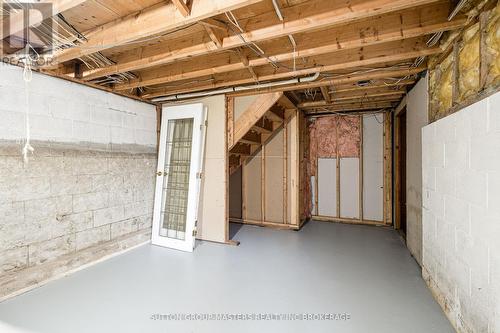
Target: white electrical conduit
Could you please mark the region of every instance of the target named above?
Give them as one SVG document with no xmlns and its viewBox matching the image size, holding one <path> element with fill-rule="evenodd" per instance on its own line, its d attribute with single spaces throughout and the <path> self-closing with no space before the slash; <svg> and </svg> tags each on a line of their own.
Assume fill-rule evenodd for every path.
<svg viewBox="0 0 500 333">
<path fill-rule="evenodd" d="M 282 85 L 292 84 L 299 83 L 305 83 L 315 81 L 319 77 L 320 73 L 318 72 L 312 76 L 303 78 L 298 78 L 282 81 L 273 82 L 262 84 L 258 84 L 247 86 L 238 86 L 229 88 L 225 88 L 208 91 L 192 93 L 178 94 L 170 96 L 165 97 L 161 97 L 152 99 L 153 102 L 160 102 L 175 101 L 193 98 L 203 97 L 216 95 L 235 92 L 255 89 L 262 88 L 272 87 Z"/>
<path fill-rule="evenodd" d="M 293 47 L 294 52 L 293 53 L 294 57 L 293 58 L 293 66 L 294 72 L 296 69 L 296 46 L 297 48 L 296 42 L 293 36 L 294 35 L 289 34 L 288 37 Z M 272 0 L 273 5 L 276 13 L 278 17 L 281 22 L 284 22 L 284 18 L 281 11 L 279 6 L 276 0 Z"/>
</svg>

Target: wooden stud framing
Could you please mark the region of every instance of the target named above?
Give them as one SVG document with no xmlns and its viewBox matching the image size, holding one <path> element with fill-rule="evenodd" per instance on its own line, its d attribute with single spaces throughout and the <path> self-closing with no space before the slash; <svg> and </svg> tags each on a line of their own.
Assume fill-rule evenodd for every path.
<svg viewBox="0 0 500 333">
<path fill-rule="evenodd" d="M 452 64 L 453 68 L 452 87 L 452 105 L 456 105 L 458 102 L 459 97 L 460 93 L 459 84 L 459 55 L 460 45 L 458 41 L 456 41 L 453 46 L 453 57 Z"/>
<path fill-rule="evenodd" d="M 479 22 L 480 44 L 480 90 L 482 90 L 486 87 L 486 83 L 488 74 L 488 70 L 489 66 L 487 54 L 488 50 L 487 49 L 487 45 L 486 41 L 487 37 L 487 29 L 488 19 L 491 11 L 487 11 L 481 13 L 479 17 Z"/>
<path fill-rule="evenodd" d="M 263 117 L 266 112 L 283 96 L 283 93 L 272 93 L 264 95 L 259 96 L 250 106 L 248 110 L 243 113 L 238 120 L 234 125 L 234 131 L 232 145 L 228 148 L 232 148 L 254 125 L 257 120 Z"/>
<path fill-rule="evenodd" d="M 392 225 L 392 158 L 392 115 L 389 111 L 384 114 L 384 179 L 384 184 L 383 193 L 384 201 L 383 218 L 386 225 Z"/>
<path fill-rule="evenodd" d="M 286 224 L 288 223 L 287 215 L 288 215 L 288 178 L 288 155 L 287 157 L 288 151 L 288 127 L 286 121 L 283 127 L 283 223 Z"/>
<path fill-rule="evenodd" d="M 316 168 L 315 181 L 315 185 L 314 183 L 315 189 L 315 197 L 314 195 L 315 203 L 315 208 L 316 214 L 314 215 L 319 215 L 319 205 L 318 207 L 319 201 L 319 191 L 318 172 L 318 168 Z M 318 167 L 319 163 L 319 159 L 317 158 L 316 158 L 316 164 Z"/>
<path fill-rule="evenodd" d="M 162 105 L 156 105 L 156 115 L 157 133 L 157 151 L 159 150 L 160 144 L 161 125 L 162 119 Z"/>
<path fill-rule="evenodd" d="M 29 20 L 25 21 L 24 18 L 24 11 L 19 11 L 10 15 L 4 21 L 0 19 L 0 25 L 4 25 L 9 27 L 8 31 L 0 28 L 0 41 L 9 36 L 18 33 L 22 31 L 29 26 L 35 26 L 39 24 L 50 15 L 50 14 L 54 16 L 58 14 L 71 9 L 80 5 L 87 0 L 52 0 L 50 1 L 42 1 L 50 4 L 50 13 L 46 12 L 44 9 L 40 8 L 37 14 L 30 12 Z M 0 5 L 2 2 L 0 0 Z"/>
<path fill-rule="evenodd" d="M 334 217 L 315 215 L 311 216 L 315 221 L 326 222 L 342 223 L 353 224 L 376 225 L 374 226 L 384 226 L 387 225 L 379 221 L 366 220 L 358 219 L 344 218 Z"/>
<path fill-rule="evenodd" d="M 301 83 L 290 85 L 286 85 L 275 87 L 249 89 L 246 93 L 234 94 L 229 94 L 232 96 L 236 96 L 249 95 L 258 93 L 262 94 L 264 93 L 279 92 L 313 88 L 331 85 L 335 86 L 336 85 L 352 83 L 362 80 L 369 80 L 389 78 L 402 77 L 419 73 L 427 69 L 425 67 L 407 67 L 409 68 L 395 69 L 381 69 L 364 74 L 346 75 L 340 76 L 337 78 L 311 82 L 307 83 Z M 244 79 L 225 83 L 217 83 L 191 88 L 194 90 L 204 90 L 220 88 L 229 85 L 235 85 L 252 83 L 253 79 Z M 152 98 L 164 96 L 172 94 L 186 93 L 192 91 L 188 88 L 184 88 L 173 91 L 162 91 L 144 94 L 142 98 Z M 290 72 L 290 76 L 301 75 L 295 72 Z M 272 79 L 276 77 L 269 77 L 268 79 Z M 307 74 L 312 74 L 308 72 Z"/>
<path fill-rule="evenodd" d="M 360 126 L 359 130 L 360 134 L 359 160 L 359 218 L 361 221 L 363 220 L 364 210 L 363 196 L 364 182 L 363 178 L 364 176 L 363 146 L 363 117 L 361 114 L 359 117 L 359 122 Z"/>
<path fill-rule="evenodd" d="M 221 47 L 222 49 L 222 42 L 223 38 L 220 33 L 211 27 L 207 25 L 204 25 L 204 27 L 207 33 L 214 44 L 216 48 L 220 49 Z"/>
<path fill-rule="evenodd" d="M 256 42 L 279 38 L 287 35 L 291 32 L 307 32 L 321 27 L 334 26 L 351 23 L 354 17 L 365 18 L 404 9 L 416 5 L 407 0 L 393 1 L 395 5 L 385 3 L 374 11 L 370 10 L 359 12 L 360 8 L 388 1 L 373 0 L 361 5 L 348 6 L 350 11 L 346 12 L 347 8 L 338 8 L 305 17 L 299 11 L 301 7 L 308 14 L 307 4 L 297 6 L 288 17 L 298 16 L 296 20 L 251 30 L 243 34 L 241 38 L 237 36 L 229 36 L 223 39 L 221 48 L 214 48 L 204 43 L 186 46 L 182 49 L 161 51 L 143 57 L 121 61 L 116 65 L 89 71 L 84 74 L 85 80 L 89 80 L 128 71 L 134 71 L 155 66 L 165 65 L 178 60 L 188 59 L 193 57 L 236 48 L 245 46 L 249 42 Z M 446 21 L 438 22 L 432 21 L 427 24 L 413 26 L 408 29 L 403 25 L 399 24 L 392 32 L 385 34 L 376 34 L 372 36 L 365 36 L 366 29 L 354 35 L 365 37 L 349 41 L 339 41 L 326 46 L 320 46 L 306 50 L 302 49 L 284 54 L 278 54 L 271 57 L 275 61 L 283 61 L 329 53 L 336 51 L 364 47 L 378 43 L 425 35 L 430 33 L 460 28 L 465 22 L 462 17 L 451 22 Z M 207 75 L 246 68 L 243 62 L 229 64 L 225 67 L 215 69 Z M 255 59 L 250 61 L 249 65 L 253 67 L 267 65 L 267 59 Z M 416 1 L 422 4 L 428 4 L 436 1 Z M 387 27 L 378 26 L 373 30 L 377 31 Z M 337 15 L 341 12 L 347 15 L 341 18 Z M 195 73 L 194 77 L 203 75 L 200 73 Z M 173 73 L 164 76 L 174 77 Z M 349 20 L 347 16 L 352 16 Z"/>
<path fill-rule="evenodd" d="M 226 97 L 227 109 L 227 139 L 228 147 L 232 147 L 234 144 L 234 97 Z"/>
<path fill-rule="evenodd" d="M 242 219 L 240 220 L 236 219 L 232 219 L 232 221 L 230 222 L 245 224 L 255 225 L 259 226 L 268 227 L 281 230 L 298 230 L 300 226 L 273 222 L 265 221 L 261 221 L 249 219 Z"/>
<path fill-rule="evenodd" d="M 302 141 L 301 136 L 301 116 L 298 110 L 295 110 L 295 119 L 292 119 L 290 148 L 291 156 L 291 168 L 290 172 L 291 180 L 291 189 L 290 187 L 291 195 L 291 211 L 290 224 L 300 226 L 301 221 L 300 202 L 301 195 L 300 192 L 300 184 L 302 179 L 301 168 L 301 145 Z"/>
<path fill-rule="evenodd" d="M 186 1 L 185 3 L 184 0 L 172 0 L 172 1 L 177 8 L 180 13 L 185 17 L 189 16 L 191 11 Z M 188 1 L 190 0 L 186 0 Z"/>
<path fill-rule="evenodd" d="M 330 104 L 331 102 L 331 100 L 328 88 L 325 85 L 324 87 L 320 87 L 321 92 L 323 96 L 325 104 Z M 300 105 L 299 106 L 300 108 Z"/>
<path fill-rule="evenodd" d="M 265 210 L 266 202 L 266 189 L 265 185 L 266 179 L 266 148 L 264 144 L 261 149 L 261 180 L 260 178 L 261 184 L 261 217 L 262 221 L 266 221 L 266 208 Z"/>
<path fill-rule="evenodd" d="M 76 47 L 62 50 L 54 55 L 54 62 L 63 62 L 82 57 L 86 55 L 122 45 L 141 39 L 164 33 L 211 17 L 224 12 L 229 11 L 262 1 L 260 0 L 192 0 L 191 15 L 185 17 L 180 13 L 175 5 L 171 3 L 161 3 L 129 17 L 119 19 L 98 28 L 88 37 L 86 42 Z"/>
<path fill-rule="evenodd" d="M 224 157 L 225 161 L 224 165 L 225 169 L 225 179 L 224 177 L 225 185 L 225 191 L 224 198 L 225 210 L 224 209 L 225 218 L 224 216 L 225 222 L 225 242 L 230 244 L 229 223 L 229 187 L 230 170 L 229 161 L 228 147 L 229 129 L 229 124 L 232 123 L 232 119 L 233 113 L 230 115 L 229 111 L 230 109 L 234 110 L 234 98 L 226 96 L 225 101 L 225 107 L 226 111 L 225 124 L 224 128 L 225 128 L 227 135 L 224 136 Z"/>
<path fill-rule="evenodd" d="M 241 166 L 242 170 L 242 216 L 243 220 L 247 220 L 248 219 L 247 208 L 246 201 L 247 203 L 246 187 L 247 189 L 246 180 L 246 162 L 243 162 Z"/>
<path fill-rule="evenodd" d="M 266 75 L 259 75 L 259 80 L 262 81 L 286 79 L 292 77 L 311 75 L 311 74 L 350 69 L 366 66 L 384 65 L 384 64 L 416 58 L 420 56 L 432 55 L 442 51 L 438 46 L 431 48 L 424 48 L 416 50 L 410 50 L 407 52 L 394 52 L 392 49 L 387 55 L 371 57 L 367 57 L 360 60 L 358 59 L 346 62 L 340 62 L 332 64 L 328 64 L 291 71 L 281 72 L 277 73 L 273 72 Z M 197 72 L 190 75 L 184 73 L 172 74 L 163 74 L 153 73 L 154 77 L 150 79 L 135 80 L 125 84 L 117 85 L 115 90 L 127 90 L 135 87 L 167 83 L 187 79 L 191 76 L 198 77 L 203 73 Z M 233 79 L 229 79 L 224 82 L 217 83 L 216 86 L 210 85 L 199 85 L 189 88 L 190 91 L 199 91 L 209 89 L 249 84 L 254 82 L 254 78 L 241 78 L 239 74 Z M 159 93 L 147 94 L 148 98 L 155 97 L 159 97 L 169 95 L 173 95 L 184 92 L 182 89 L 176 90 L 170 89 L 164 93 L 158 92 Z M 214 69 L 203 69 L 204 75 L 211 75 Z"/>
<path fill-rule="evenodd" d="M 338 129 L 338 122 L 335 129 L 336 155 L 336 196 L 337 200 L 336 205 L 337 218 L 340 218 L 341 214 L 340 209 L 341 211 L 341 202 L 340 179 L 341 175 L 340 170 L 340 163 L 339 146 L 338 144 L 339 140 Z"/>
</svg>

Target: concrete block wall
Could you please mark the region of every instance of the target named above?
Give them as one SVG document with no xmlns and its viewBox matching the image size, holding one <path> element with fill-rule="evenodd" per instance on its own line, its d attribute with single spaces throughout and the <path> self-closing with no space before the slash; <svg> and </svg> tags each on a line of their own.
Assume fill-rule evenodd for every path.
<svg viewBox="0 0 500 333">
<path fill-rule="evenodd" d="M 500 332 L 500 92 L 493 95 L 425 127 L 422 132 L 423 142 L 423 276 L 458 332 L 482 332 L 487 333 Z"/>
<path fill-rule="evenodd" d="M 31 83 L 27 84 L 22 80 L 22 69 L 0 63 L 0 298 L 11 295 L 130 247 L 150 240 L 156 164 L 156 114 L 154 106 L 41 74 L 35 74 Z M 22 161 L 21 150 L 26 140 L 26 120 L 29 120 L 33 152 L 27 164 Z"/>
</svg>

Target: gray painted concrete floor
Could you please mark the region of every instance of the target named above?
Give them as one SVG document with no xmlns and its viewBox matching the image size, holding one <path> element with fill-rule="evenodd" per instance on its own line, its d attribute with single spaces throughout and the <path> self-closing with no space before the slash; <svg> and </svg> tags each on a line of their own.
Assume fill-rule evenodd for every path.
<svg viewBox="0 0 500 333">
<path fill-rule="evenodd" d="M 313 222 L 305 225 L 300 232 L 245 226 L 236 232 L 235 239 L 242 241 L 239 248 L 202 241 L 192 254 L 147 245 L 59 280 L 0 304 L 0 321 L 42 333 L 73 332 L 97 333 L 104 332 L 300 332 L 403 332 L 408 333 L 453 332 L 452 328 L 421 278 L 420 270 L 395 231 L 374 227 Z M 346 321 L 171 321 L 150 319 L 152 314 L 185 313 L 349 313 L 351 318 Z"/>
</svg>

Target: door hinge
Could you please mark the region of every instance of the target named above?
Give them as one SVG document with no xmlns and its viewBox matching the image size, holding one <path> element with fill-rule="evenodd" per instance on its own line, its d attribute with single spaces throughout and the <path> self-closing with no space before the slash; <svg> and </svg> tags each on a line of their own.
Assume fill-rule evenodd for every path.
<svg viewBox="0 0 500 333">
<path fill-rule="evenodd" d="M 200 130 L 203 130 L 204 125 L 206 127 L 208 127 L 208 120 L 204 120 L 206 121 L 200 125 Z"/>
<path fill-rule="evenodd" d="M 203 172 L 199 172 L 196 174 L 196 178 L 201 179 L 203 176 Z"/>
<path fill-rule="evenodd" d="M 192 236 L 195 237 L 197 236 L 197 232 L 196 228 L 194 229 L 193 230 Z"/>
</svg>

